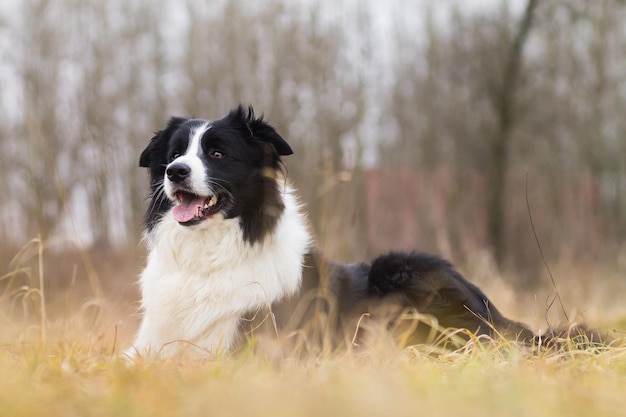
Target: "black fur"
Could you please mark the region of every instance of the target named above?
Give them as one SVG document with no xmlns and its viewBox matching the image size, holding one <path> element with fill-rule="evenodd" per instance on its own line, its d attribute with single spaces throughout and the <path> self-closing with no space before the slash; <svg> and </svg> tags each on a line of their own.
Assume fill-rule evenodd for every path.
<svg viewBox="0 0 626 417">
<path fill-rule="evenodd" d="M 212 122 L 211 128 L 202 136 L 203 162 L 211 174 L 212 180 L 227 191 L 225 196 L 231 196 L 238 204 L 226 200 L 225 218 L 240 217 L 244 241 L 252 243 L 261 242 L 265 236 L 273 231 L 279 215 L 283 208 L 283 203 L 273 174 L 281 168 L 280 156 L 293 154 L 292 150 L 275 129 L 261 118 L 256 118 L 252 109 L 239 106 L 222 119 Z M 191 129 L 204 123 L 204 121 L 186 118 L 173 117 L 165 129 L 157 132 L 141 155 L 139 166 L 149 168 L 151 190 L 149 207 L 146 213 L 145 226 L 149 230 L 155 227 L 162 215 L 172 207 L 172 202 L 163 194 L 162 187 L 166 167 L 173 155 L 184 153 L 189 143 L 189 133 Z M 210 159 L 207 154 L 215 149 L 224 153 L 224 158 L 219 160 Z"/>
<path fill-rule="evenodd" d="M 310 294 L 329 294 L 332 300 L 329 304 L 327 298 L 308 308 L 308 321 L 324 314 L 334 316 L 331 312 L 333 304 L 338 314 L 333 332 L 341 339 L 350 338 L 355 330 L 356 320 L 364 314 L 368 314 L 369 319 L 392 323 L 407 309 L 415 309 L 421 314 L 434 316 L 441 328 L 466 329 L 477 335 L 502 336 L 515 340 L 532 343 L 536 335 L 524 325 L 504 317 L 483 292 L 454 269 L 451 263 L 433 254 L 414 252 L 393 252 L 376 258 L 371 265 L 366 263 L 345 264 L 336 262 L 327 262 L 318 252 L 312 252 L 306 257 L 303 281 L 300 292 L 290 299 L 271 306 L 275 321 L 281 327 L 289 322 L 302 300 L 309 302 Z M 414 343 L 424 342 L 430 333 L 431 328 L 426 329 L 423 323 L 409 340 Z M 343 327 L 351 334 L 342 334 Z M 250 328 L 258 325 L 252 321 Z"/>
<path fill-rule="evenodd" d="M 162 190 L 164 176 L 174 136 L 179 132 L 184 124 L 190 124 L 190 119 L 178 117 L 172 117 L 165 129 L 156 132 L 149 144 L 141 154 L 139 163 L 140 167 L 148 168 L 150 176 L 150 202 L 144 218 L 145 228 L 150 231 L 158 222 L 162 215 L 172 207 L 172 202 L 167 198 Z"/>
<path fill-rule="evenodd" d="M 393 294 L 399 295 L 404 305 L 416 308 L 420 313 L 432 315 L 437 318 L 441 327 L 464 328 L 478 334 L 487 334 L 493 336 L 496 332 L 529 341 L 534 335 L 527 327 L 504 317 L 484 293 L 475 285 L 468 281 L 454 269 L 451 263 L 435 255 L 416 252 L 407 253 L 399 252 L 392 252 L 387 255 L 379 257 L 373 262 L 368 279 L 368 296 L 384 297 Z"/>
</svg>

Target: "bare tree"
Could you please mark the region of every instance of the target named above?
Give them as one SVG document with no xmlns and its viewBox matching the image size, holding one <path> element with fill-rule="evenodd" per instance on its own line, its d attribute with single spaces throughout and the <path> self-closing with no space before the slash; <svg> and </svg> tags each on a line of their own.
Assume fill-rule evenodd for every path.
<svg viewBox="0 0 626 417">
<path fill-rule="evenodd" d="M 108 2 L 29 0 L 15 3 L 16 16 L 0 16 L 3 74 L 9 74 L 1 103 L 8 120 L 0 126 L 0 182 L 11 197 L 0 202 L 3 241 L 22 242 L 39 233 L 45 236 L 81 234 L 89 245 L 136 247 L 146 195 L 145 173 L 137 167 L 137 154 L 170 115 L 218 117 L 240 102 L 252 104 L 270 120 L 293 146 L 297 155 L 287 159 L 287 173 L 301 191 L 320 241 L 341 257 L 351 259 L 362 253 L 399 244 L 438 251 L 456 258 L 489 246 L 497 259 L 525 266 L 538 259 L 530 231 L 523 190 L 527 172 L 537 228 L 549 256 L 595 254 L 620 245 L 626 235 L 626 189 L 624 72 L 626 7 L 621 1 L 528 0 L 519 17 L 505 0 L 498 9 L 474 13 L 452 8 L 446 25 L 440 25 L 439 2 L 431 2 L 427 11 L 399 1 L 387 62 L 379 55 L 373 1 L 326 3 L 271 0 L 257 4 L 241 0 L 162 2 L 113 0 Z M 380 144 L 379 172 L 367 172 L 361 165 L 364 149 L 375 142 Z M 390 192 L 377 198 L 374 189 Z M 389 216 L 397 206 L 400 216 Z"/>
<path fill-rule="evenodd" d="M 512 136 L 516 125 L 517 113 L 516 98 L 519 93 L 519 80 L 523 62 L 523 50 L 532 27 L 536 8 L 538 4 L 538 0 L 528 0 L 522 19 L 513 36 L 502 66 L 503 70 L 497 79 L 487 79 L 487 87 L 495 115 L 496 125 L 494 134 L 490 141 L 490 171 L 488 177 L 489 181 L 487 187 L 489 191 L 487 205 L 488 231 L 489 237 L 497 263 L 502 264 L 506 253 L 505 226 L 505 214 L 507 203 L 505 192 L 506 180 L 509 169 L 509 156 Z"/>
<path fill-rule="evenodd" d="M 526 269 L 538 260 L 536 247 L 529 228 L 524 191 L 526 174 L 539 233 L 550 257 L 567 253 L 599 253 L 599 236 L 605 236 L 604 251 L 619 239 L 623 215 L 623 191 L 624 141 L 619 140 L 623 127 L 620 111 L 624 105 L 618 87 L 625 81 L 617 63 L 624 55 L 624 31 L 616 24 L 623 17 L 624 6 L 618 2 L 592 3 L 554 0 L 549 2 L 528 2 L 518 19 L 503 1 L 499 13 L 470 15 L 453 10 L 448 26 L 440 27 L 428 14 L 424 26 L 428 35 L 423 45 L 415 41 L 408 31 L 399 33 L 398 76 L 390 107 L 397 126 L 395 142 L 381 149 L 383 166 L 408 166 L 427 188 L 419 191 L 421 199 L 427 195 L 430 202 L 414 202 L 418 226 L 413 239 L 424 247 L 445 251 L 445 240 L 452 242 L 452 250 L 490 246 L 501 261 L 507 259 Z M 438 216 L 443 216 L 445 223 L 436 227 Z"/>
<path fill-rule="evenodd" d="M 22 6 L 23 26 L 32 28 L 24 33 L 22 53 L 18 58 L 17 66 L 21 75 L 23 124 L 17 126 L 17 135 L 25 146 L 15 150 L 12 166 L 8 172 L 12 172 L 15 179 L 10 194 L 19 196 L 20 211 L 25 218 L 34 220 L 28 230 L 31 235 L 39 233 L 46 239 L 55 228 L 67 202 L 65 196 L 59 192 L 61 185 L 61 175 L 58 164 L 62 158 L 63 148 L 58 136 L 59 114 L 58 98 L 59 74 L 56 62 L 60 61 L 59 50 L 62 39 L 53 20 L 54 5 L 47 0 L 25 2 Z"/>
</svg>

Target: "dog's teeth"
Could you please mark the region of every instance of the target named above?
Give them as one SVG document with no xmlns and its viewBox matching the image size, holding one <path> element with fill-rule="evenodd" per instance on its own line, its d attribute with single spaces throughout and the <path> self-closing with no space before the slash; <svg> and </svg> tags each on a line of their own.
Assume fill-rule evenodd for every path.
<svg viewBox="0 0 626 417">
<path fill-rule="evenodd" d="M 213 206 L 217 203 L 217 198 L 214 194 L 214 196 L 212 196 L 208 203 L 208 207 L 212 207 Z"/>
</svg>

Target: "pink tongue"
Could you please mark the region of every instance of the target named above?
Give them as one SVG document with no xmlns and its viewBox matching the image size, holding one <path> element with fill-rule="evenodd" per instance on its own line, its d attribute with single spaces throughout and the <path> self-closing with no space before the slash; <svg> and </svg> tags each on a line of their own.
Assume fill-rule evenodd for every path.
<svg viewBox="0 0 626 417">
<path fill-rule="evenodd" d="M 191 220 L 198 215 L 202 208 L 204 204 L 204 198 L 198 197 L 192 197 L 188 195 L 185 195 L 179 205 L 173 206 L 173 215 L 176 221 L 183 223 Z"/>
</svg>

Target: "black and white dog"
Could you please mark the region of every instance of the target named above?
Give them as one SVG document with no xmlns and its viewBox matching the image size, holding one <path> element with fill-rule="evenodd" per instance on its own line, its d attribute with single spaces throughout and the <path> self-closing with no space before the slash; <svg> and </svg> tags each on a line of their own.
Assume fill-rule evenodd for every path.
<svg viewBox="0 0 626 417">
<path fill-rule="evenodd" d="M 308 310 L 310 321 L 316 322 L 321 311 L 311 308 L 312 300 L 324 299 L 325 330 L 350 340 L 364 321 L 384 318 L 387 329 L 407 309 L 435 317 L 440 328 L 462 328 L 478 334 L 502 334 L 528 341 L 534 334 L 525 326 L 502 316 L 481 290 L 463 278 L 447 261 L 429 254 L 393 252 L 375 259 L 372 264 L 343 264 L 324 261 L 315 248 L 302 206 L 283 174 L 281 157 L 292 154 L 292 149 L 270 124 L 254 116 L 253 109 L 240 106 L 221 119 L 212 121 L 172 117 L 166 128 L 156 133 L 140 158 L 140 166 L 150 169 L 151 198 L 145 218 L 145 238 L 149 252 L 147 264 L 140 278 L 143 320 L 133 345 L 126 353 L 131 356 L 169 357 L 187 348 L 204 355 L 231 350 L 254 329 L 264 320 L 278 337 L 290 325 L 290 334 L 302 324 Z"/>
</svg>

